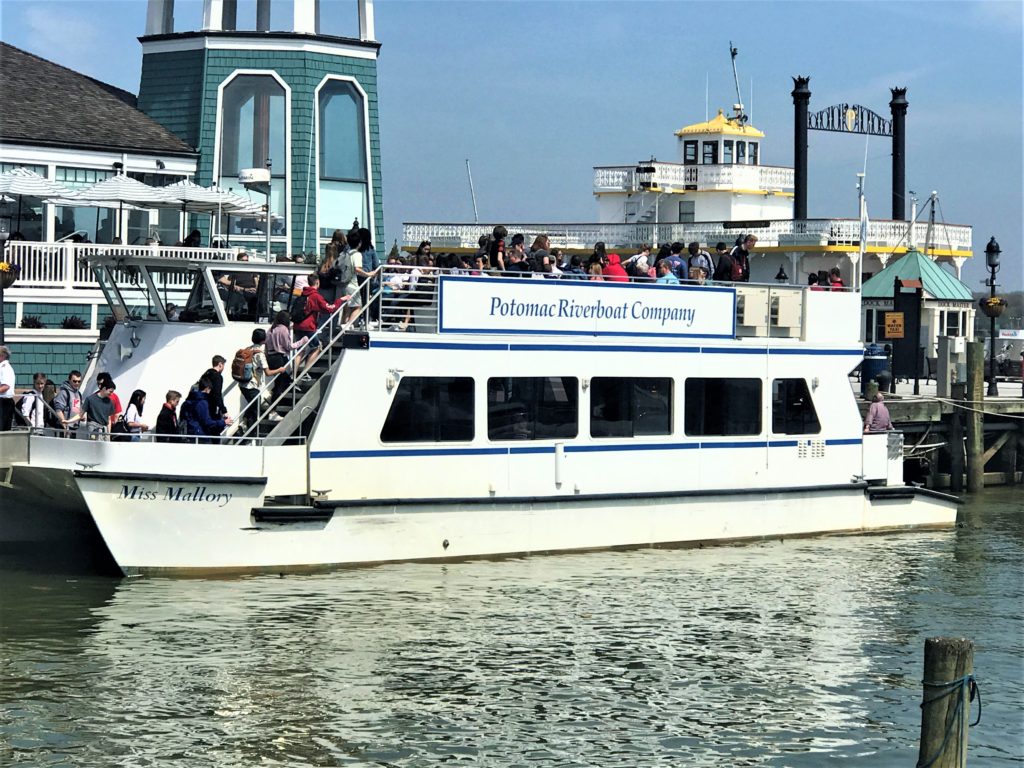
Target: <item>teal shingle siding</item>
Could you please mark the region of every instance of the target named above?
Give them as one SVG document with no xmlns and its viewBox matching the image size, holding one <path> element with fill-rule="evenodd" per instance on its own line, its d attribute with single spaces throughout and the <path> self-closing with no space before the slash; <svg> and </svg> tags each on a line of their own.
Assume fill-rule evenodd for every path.
<svg viewBox="0 0 1024 768">
<path fill-rule="evenodd" d="M 143 62 L 138 103 L 140 109 L 191 146 L 197 147 L 199 142 L 200 98 L 203 87 L 203 50 L 150 54 L 143 57 Z"/>
<path fill-rule="evenodd" d="M 310 140 L 315 118 L 314 91 L 326 75 L 352 76 L 366 93 L 369 125 L 371 184 L 375 225 L 374 239 L 380 253 L 385 242 L 377 100 L 377 61 L 330 54 L 286 51 L 202 50 L 176 53 L 147 54 L 144 59 L 138 106 L 201 152 L 196 182 L 207 186 L 213 180 L 217 98 L 220 85 L 238 69 L 274 71 L 291 88 L 291 195 L 289 239 L 291 252 L 317 249 L 315 179 L 310 179 Z M 325 226 L 349 228 L 351 221 L 325 223 Z M 312 170 L 315 174 L 316 160 L 313 156 Z M 206 224 L 204 220 L 200 228 L 206 234 Z"/>
<path fill-rule="evenodd" d="M 16 388 L 30 388 L 34 372 L 43 372 L 58 385 L 64 381 L 71 370 L 76 369 L 84 371 L 88 364 L 88 357 L 93 345 L 89 343 L 66 343 L 47 342 L 43 343 L 21 343 L 11 346 L 11 362 L 16 374 Z"/>
<path fill-rule="evenodd" d="M 58 304 L 40 304 L 24 303 L 22 316 L 35 316 L 39 318 L 46 329 L 61 329 L 63 321 L 66 317 L 76 316 L 83 320 L 88 329 L 91 315 L 91 309 L 88 305 Z"/>
</svg>

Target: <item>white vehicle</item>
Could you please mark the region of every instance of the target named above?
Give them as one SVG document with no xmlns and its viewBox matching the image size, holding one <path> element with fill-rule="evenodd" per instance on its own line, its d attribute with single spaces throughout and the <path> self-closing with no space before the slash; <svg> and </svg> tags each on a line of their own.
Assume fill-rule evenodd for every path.
<svg viewBox="0 0 1024 768">
<path fill-rule="evenodd" d="M 337 313 L 321 324 L 327 343 L 309 382 L 295 381 L 273 398 L 271 381 L 244 415 L 248 432 L 234 425 L 217 437 L 127 442 L 16 432 L 0 435 L 0 539 L 6 553 L 37 547 L 52 555 L 60 538 L 78 553 L 96 545 L 125 575 L 284 572 L 399 561 L 423 561 L 608 548 L 738 542 L 764 538 L 954 526 L 958 499 L 902 483 L 902 436 L 865 433 L 847 374 L 860 362 L 859 293 L 752 284 L 691 286 L 513 278 L 386 266 L 370 309 L 343 328 Z M 154 419 L 168 388 L 186 393 L 217 353 L 229 358 L 293 298 L 292 281 L 302 266 L 159 257 L 113 247 L 90 262 L 119 323 L 95 354 L 82 392 L 92 393 L 97 372 L 111 372 L 124 403 L 134 388 L 148 392 L 147 417 Z M 240 304 L 227 289 L 242 271 L 259 286 Z M 224 399 L 232 416 L 242 411 L 237 385 L 229 384 Z M 167 320 L 167 303 L 183 307 L 177 321 Z"/>
</svg>

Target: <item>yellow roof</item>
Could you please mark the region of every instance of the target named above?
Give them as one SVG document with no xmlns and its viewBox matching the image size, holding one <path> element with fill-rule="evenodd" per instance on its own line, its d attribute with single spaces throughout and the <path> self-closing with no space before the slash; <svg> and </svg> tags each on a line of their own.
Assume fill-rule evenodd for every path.
<svg viewBox="0 0 1024 768">
<path fill-rule="evenodd" d="M 740 124 L 737 120 L 725 117 L 721 108 L 717 116 L 711 120 L 687 126 L 675 132 L 676 136 L 703 134 L 716 134 L 737 135 L 763 139 L 764 133 L 749 125 Z"/>
</svg>

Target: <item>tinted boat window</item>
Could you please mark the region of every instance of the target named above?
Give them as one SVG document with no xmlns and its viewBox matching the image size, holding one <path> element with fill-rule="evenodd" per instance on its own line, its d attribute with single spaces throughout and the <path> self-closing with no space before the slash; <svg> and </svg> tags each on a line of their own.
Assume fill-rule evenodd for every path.
<svg viewBox="0 0 1024 768">
<path fill-rule="evenodd" d="M 686 435 L 705 436 L 732 436 L 759 435 L 761 431 L 761 379 L 690 378 L 685 381 L 684 427 Z"/>
<path fill-rule="evenodd" d="M 410 377 L 401 378 L 380 436 L 382 442 L 431 442 L 472 441 L 474 434 L 474 396 L 473 379 L 468 377 Z"/>
<path fill-rule="evenodd" d="M 590 390 L 590 401 L 591 437 L 625 437 L 671 434 L 672 420 L 672 380 L 668 378 L 636 378 L 596 377 L 591 380 Z"/>
<path fill-rule="evenodd" d="M 575 437 L 578 432 L 578 379 L 571 377 L 507 377 L 488 379 L 488 437 L 492 440 L 531 440 L 568 438 Z"/>
<path fill-rule="evenodd" d="M 818 434 L 821 430 L 820 425 L 809 389 L 804 379 L 774 379 L 772 386 L 772 431 L 777 434 Z"/>
</svg>

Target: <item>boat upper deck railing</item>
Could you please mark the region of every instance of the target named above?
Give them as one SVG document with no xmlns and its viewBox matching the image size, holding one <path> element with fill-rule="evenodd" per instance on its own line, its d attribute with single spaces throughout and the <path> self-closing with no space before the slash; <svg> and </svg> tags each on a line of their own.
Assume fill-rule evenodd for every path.
<svg viewBox="0 0 1024 768">
<path fill-rule="evenodd" d="M 641 173 L 636 165 L 626 166 L 607 166 L 594 168 L 593 190 L 595 194 L 624 192 L 631 193 L 654 189 L 664 191 L 677 190 L 715 191 L 724 190 L 774 192 L 788 192 L 794 190 L 794 169 L 786 167 L 737 164 L 717 164 L 695 165 L 654 161 L 641 163 L 646 168 L 653 168 L 653 173 L 647 172 Z"/>
<path fill-rule="evenodd" d="M 735 291 L 733 337 L 787 339 L 818 343 L 859 345 L 860 331 L 860 292 L 851 290 L 811 290 L 805 286 L 746 283 L 709 283 L 704 286 L 684 284 L 675 287 L 691 291 L 730 288 Z M 565 276 L 549 280 L 549 276 L 491 271 L 484 272 L 387 264 L 381 267 L 379 290 L 369 298 L 371 304 L 379 303 L 379 321 L 368 326 L 383 331 L 433 334 L 447 332 L 440 327 L 441 278 L 446 275 L 482 278 L 514 278 L 510 282 L 528 285 L 538 280 L 564 285 L 567 290 L 582 283 L 596 285 L 584 279 Z M 627 283 L 599 282 L 602 286 L 630 285 L 640 290 L 672 288 L 648 278 L 629 277 Z M 557 322 L 543 332 L 558 334 Z M 658 337 L 658 329 L 653 333 L 638 332 L 638 336 Z"/>
<path fill-rule="evenodd" d="M 553 247 L 582 250 L 593 248 L 595 242 L 604 242 L 609 249 L 634 249 L 643 244 L 697 241 L 706 245 L 721 241 L 732 243 L 741 232 L 758 236 L 757 251 L 780 251 L 810 249 L 856 250 L 860 245 L 862 225 L 860 219 L 823 219 L 670 223 L 666 222 L 602 223 L 503 223 L 510 233 L 524 233 L 527 244 L 540 234 L 549 235 Z M 952 224 L 935 224 L 930 233 L 928 223 L 886 220 L 870 220 L 867 229 L 867 250 L 875 252 L 904 253 L 912 242 L 925 252 L 941 256 L 972 257 L 972 226 Z M 403 227 L 403 238 L 406 245 L 414 247 L 423 240 L 431 241 L 434 251 L 445 248 L 476 249 L 481 235 L 490 233 L 493 227 L 485 224 L 453 223 L 406 223 Z"/>
</svg>

